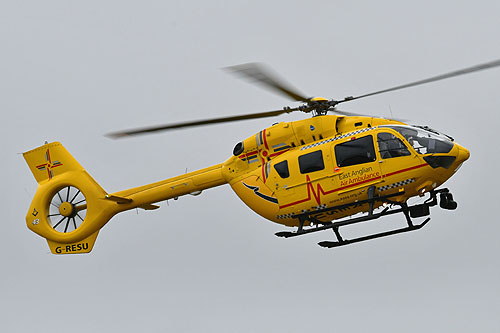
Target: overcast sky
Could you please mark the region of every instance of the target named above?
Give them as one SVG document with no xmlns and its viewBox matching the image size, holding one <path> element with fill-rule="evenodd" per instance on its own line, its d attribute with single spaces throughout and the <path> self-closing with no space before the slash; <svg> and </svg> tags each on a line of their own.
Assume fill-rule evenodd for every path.
<svg viewBox="0 0 500 333">
<path fill-rule="evenodd" d="M 0 205 L 4 213 L 0 254 L 0 332 L 83 332 L 92 331 L 151 332 L 500 332 L 500 290 L 498 198 L 498 124 L 500 120 L 499 68 L 341 105 L 347 111 L 403 118 L 447 132 L 471 151 L 471 158 L 447 184 L 460 205 L 455 212 L 432 208 L 432 221 L 420 231 L 334 249 L 319 248 L 317 241 L 333 239 L 333 232 L 290 239 L 278 239 L 273 233 L 286 229 L 255 214 L 226 186 L 205 191 L 201 196 L 179 198 L 152 212 L 132 211 L 115 216 L 101 231 L 91 255 L 57 256 L 50 254 L 46 241 L 26 228 L 25 217 L 37 184 L 20 154 L 47 141 L 60 141 L 108 192 L 145 184 L 222 162 L 231 155 L 234 144 L 277 121 L 301 119 L 308 116 L 299 114 L 113 141 L 103 136 L 107 132 L 135 127 L 272 110 L 294 104 L 219 70 L 223 67 L 253 61 L 266 62 L 306 94 L 334 98 L 357 95 L 500 58 L 500 2 L 496 1 L 317 1 L 300 2 L 280 1 L 2 1 L 0 5 L 0 95 L 2 154 Z M 386 222 L 404 224 L 400 217 L 392 216 Z"/>
</svg>

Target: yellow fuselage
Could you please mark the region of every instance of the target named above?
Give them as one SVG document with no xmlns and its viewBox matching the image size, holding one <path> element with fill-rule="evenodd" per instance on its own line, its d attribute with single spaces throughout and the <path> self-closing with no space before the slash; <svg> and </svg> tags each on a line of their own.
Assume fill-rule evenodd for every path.
<svg viewBox="0 0 500 333">
<path fill-rule="evenodd" d="M 402 202 L 439 186 L 452 176 L 470 155 L 466 149 L 446 138 L 438 138 L 432 133 L 396 121 L 367 117 L 324 116 L 296 121 L 279 123 L 267 128 L 244 140 L 235 147 L 233 155 L 223 163 L 151 184 L 108 194 L 92 178 L 60 143 L 50 143 L 23 154 L 39 186 L 26 218 L 29 229 L 48 239 L 52 253 L 77 253 L 90 251 L 100 228 L 119 212 L 135 208 L 156 209 L 155 203 L 188 194 L 196 195 L 208 188 L 229 184 L 242 201 L 258 214 L 269 220 L 288 226 L 296 226 L 300 223 L 293 215 L 307 212 L 322 223 L 369 210 L 367 205 L 350 205 L 346 208 L 337 207 L 367 199 L 369 188 L 376 188 L 375 195 L 385 195 L 400 193 L 391 200 Z M 79 190 L 86 200 L 84 204 L 76 205 L 69 200 L 70 185 Z M 67 191 L 66 199 L 60 197 L 56 214 L 50 214 L 51 203 L 65 187 Z M 86 212 L 80 226 L 76 225 L 77 212 Z M 65 224 L 64 231 L 56 230 L 56 224 Z M 74 223 L 74 229 L 66 230 Z"/>
<path fill-rule="evenodd" d="M 276 124 L 243 141 L 244 152 L 227 160 L 222 168 L 224 176 L 238 196 L 251 208 L 260 215 L 274 222 L 290 226 L 297 226 L 299 220 L 289 217 L 295 214 L 323 209 L 367 199 L 367 189 L 374 185 L 382 195 L 405 191 L 402 195 L 394 198 L 401 203 L 412 197 L 433 189 L 445 182 L 469 156 L 469 151 L 455 143 L 447 154 L 436 154 L 457 157 L 451 166 L 433 168 L 423 158 L 426 154 L 418 154 L 398 132 L 379 125 L 402 125 L 402 123 L 378 118 L 357 117 L 321 116 L 294 122 Z M 340 144 L 369 136 L 373 139 L 375 155 L 373 161 L 341 167 L 336 159 L 335 147 Z M 377 143 L 377 133 L 391 133 L 407 145 L 409 155 L 395 158 L 382 158 Z M 325 168 L 317 171 L 303 173 L 299 164 L 300 157 L 321 150 Z M 342 210 L 336 210 L 320 214 L 315 217 L 322 221 L 329 221 L 367 210 L 366 205 Z M 288 164 L 289 176 L 284 179 L 274 167 L 284 161 Z"/>
</svg>

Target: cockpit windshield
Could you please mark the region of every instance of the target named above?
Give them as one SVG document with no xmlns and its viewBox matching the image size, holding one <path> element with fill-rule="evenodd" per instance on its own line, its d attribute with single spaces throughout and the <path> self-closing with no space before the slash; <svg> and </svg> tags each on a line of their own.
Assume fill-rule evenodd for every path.
<svg viewBox="0 0 500 333">
<path fill-rule="evenodd" d="M 400 133 L 406 140 L 419 154 L 446 153 L 450 152 L 453 147 L 454 143 L 445 137 L 423 129 L 410 126 L 406 126 L 384 125 L 386 126 L 379 126 L 393 129 Z"/>
</svg>

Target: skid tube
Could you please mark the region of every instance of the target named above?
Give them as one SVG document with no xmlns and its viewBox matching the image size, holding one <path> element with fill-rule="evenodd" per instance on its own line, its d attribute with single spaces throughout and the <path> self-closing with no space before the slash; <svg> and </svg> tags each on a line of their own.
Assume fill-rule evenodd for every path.
<svg viewBox="0 0 500 333">
<path fill-rule="evenodd" d="M 338 247 L 350 244 L 416 230 L 420 229 L 430 221 L 430 217 L 426 218 L 421 224 L 413 224 L 412 217 L 422 217 L 430 214 L 429 207 L 437 205 L 437 193 L 450 193 L 447 188 L 429 191 L 430 196 L 424 203 L 409 207 L 406 203 L 395 202 L 389 199 L 394 197 L 403 195 L 405 191 L 382 196 L 374 196 L 375 188 L 373 186 L 368 189 L 368 199 L 348 204 L 330 207 L 312 212 L 307 212 L 291 216 L 299 220 L 299 226 L 297 232 L 284 231 L 274 234 L 279 237 L 289 238 L 325 230 L 332 229 L 336 236 L 337 241 L 323 241 L 318 243 L 319 246 L 329 248 Z M 403 212 L 408 226 L 406 227 L 368 235 L 352 239 L 343 239 L 339 231 L 339 227 L 353 224 L 374 220 L 384 216 L 390 215 Z M 367 215 L 356 218 L 352 218 L 336 222 L 323 222 L 316 219 L 314 215 L 324 212 L 340 210 L 369 203 L 369 210 Z M 374 213 L 374 202 L 380 201 L 392 205 L 384 208 L 380 213 Z M 303 228 L 307 221 L 316 225 L 315 227 L 307 228 Z M 399 206 L 399 208 L 391 209 L 392 206 Z"/>
</svg>

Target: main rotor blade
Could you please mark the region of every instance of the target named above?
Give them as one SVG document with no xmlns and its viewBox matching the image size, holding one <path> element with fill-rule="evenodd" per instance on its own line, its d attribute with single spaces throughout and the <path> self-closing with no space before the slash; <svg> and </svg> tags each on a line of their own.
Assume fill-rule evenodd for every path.
<svg viewBox="0 0 500 333">
<path fill-rule="evenodd" d="M 500 59 L 493 61 L 489 62 L 466 68 L 443 74 L 429 78 L 398 86 L 362 95 L 354 97 L 347 97 L 337 103 L 337 104 L 362 98 L 380 94 L 393 91 L 411 87 L 425 84 L 449 78 L 453 77 L 467 74 L 491 68 L 500 66 Z"/>
<path fill-rule="evenodd" d="M 257 113 L 235 116 L 218 118 L 179 123 L 148 127 L 141 128 L 122 131 L 114 132 L 106 134 L 106 136 L 115 139 L 131 136 L 145 134 L 155 132 L 164 131 L 181 128 L 190 127 L 229 122 L 270 117 L 272 117 L 298 110 L 298 108 L 292 108 L 290 109 L 284 109 L 272 111 Z"/>
<path fill-rule="evenodd" d="M 222 68 L 230 72 L 245 78 L 250 79 L 250 81 L 258 83 L 267 88 L 270 88 L 277 92 L 285 95 L 295 101 L 307 102 L 312 98 L 306 97 L 295 88 L 285 82 L 285 80 L 280 78 L 275 74 L 272 73 L 270 69 L 263 64 L 259 63 L 248 63 Z"/>
</svg>

